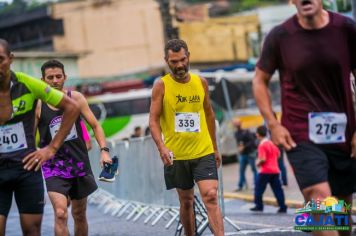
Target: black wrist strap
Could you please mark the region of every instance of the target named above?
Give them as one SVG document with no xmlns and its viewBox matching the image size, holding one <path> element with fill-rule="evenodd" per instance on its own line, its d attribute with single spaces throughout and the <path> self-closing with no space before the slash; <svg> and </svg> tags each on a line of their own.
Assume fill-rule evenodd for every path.
<svg viewBox="0 0 356 236">
<path fill-rule="evenodd" d="M 101 150 L 99 151 L 103 151 L 110 152 L 110 149 L 107 147 L 103 147 L 99 149 Z"/>
</svg>

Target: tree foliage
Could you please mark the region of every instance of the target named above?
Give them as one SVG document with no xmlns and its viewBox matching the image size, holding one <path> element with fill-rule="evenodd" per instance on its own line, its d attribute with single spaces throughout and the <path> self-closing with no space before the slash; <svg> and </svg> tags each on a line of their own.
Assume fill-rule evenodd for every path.
<svg viewBox="0 0 356 236">
<path fill-rule="evenodd" d="M 46 4 L 47 3 L 40 3 L 35 0 L 29 2 L 24 0 L 13 0 L 11 4 L 7 4 L 7 5 L 0 9 L 0 15 L 3 16 L 18 15 L 24 13 L 24 12 L 32 10 L 42 6 Z"/>
<path fill-rule="evenodd" d="M 230 13 L 234 13 L 249 10 L 255 9 L 255 8 L 267 6 L 279 4 L 286 4 L 290 1 L 286 0 L 230 0 L 231 7 L 230 8 Z M 336 0 L 336 2 L 337 8 L 339 12 L 346 12 L 351 11 L 351 0 Z M 325 9 L 333 10 L 332 0 L 323 0 L 323 4 Z M 202 3 L 213 2 L 213 0 L 184 0 L 188 3 Z"/>
</svg>

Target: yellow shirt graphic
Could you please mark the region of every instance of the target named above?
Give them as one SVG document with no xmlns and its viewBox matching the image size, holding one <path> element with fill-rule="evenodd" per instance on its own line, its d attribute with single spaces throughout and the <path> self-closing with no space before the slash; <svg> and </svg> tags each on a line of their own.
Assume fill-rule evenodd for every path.
<svg viewBox="0 0 356 236">
<path fill-rule="evenodd" d="M 164 83 L 165 91 L 163 101 L 163 107 L 160 119 L 160 122 L 164 138 L 165 146 L 173 152 L 175 160 L 188 160 L 202 157 L 212 153 L 214 153 L 212 142 L 209 134 L 203 105 L 205 94 L 201 79 L 198 75 L 190 73 L 190 80 L 186 83 L 178 83 L 168 74 L 161 78 Z"/>
</svg>

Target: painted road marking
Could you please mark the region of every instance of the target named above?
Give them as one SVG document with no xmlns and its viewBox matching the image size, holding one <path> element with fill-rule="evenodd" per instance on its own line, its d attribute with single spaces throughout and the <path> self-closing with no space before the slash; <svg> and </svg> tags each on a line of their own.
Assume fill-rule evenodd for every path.
<svg viewBox="0 0 356 236">
<path fill-rule="evenodd" d="M 245 221 L 234 220 L 233 222 L 237 224 L 237 225 L 240 224 L 249 225 L 263 227 L 273 228 L 277 228 L 280 227 L 280 226 L 268 224 L 256 223 L 249 222 Z"/>
<path fill-rule="evenodd" d="M 252 230 L 244 230 L 232 232 L 225 232 L 225 236 L 241 235 L 256 234 L 263 234 L 276 232 L 281 233 L 279 232 L 286 233 L 291 233 L 300 232 L 302 231 L 297 231 L 292 228 L 294 227 L 286 227 L 282 228 L 275 228 Z M 213 236 L 211 233 L 209 236 Z"/>
</svg>

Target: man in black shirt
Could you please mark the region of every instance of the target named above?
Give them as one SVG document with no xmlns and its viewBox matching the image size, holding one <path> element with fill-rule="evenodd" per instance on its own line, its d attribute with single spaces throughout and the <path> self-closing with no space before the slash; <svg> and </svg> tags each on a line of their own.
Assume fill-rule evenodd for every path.
<svg viewBox="0 0 356 236">
<path fill-rule="evenodd" d="M 257 176 L 257 171 L 255 163 L 256 145 L 256 139 L 255 135 L 248 130 L 242 129 L 241 126 L 241 121 L 238 119 L 234 119 L 233 123 L 236 128 L 235 137 L 238 147 L 239 155 L 240 171 L 239 183 L 238 181 L 237 191 L 241 191 L 245 185 L 247 189 L 247 184 L 245 174 L 246 168 L 248 164 L 250 165 L 254 175 L 254 184 Z"/>
</svg>

